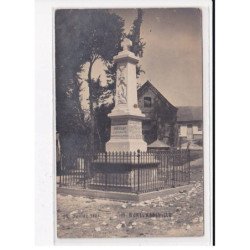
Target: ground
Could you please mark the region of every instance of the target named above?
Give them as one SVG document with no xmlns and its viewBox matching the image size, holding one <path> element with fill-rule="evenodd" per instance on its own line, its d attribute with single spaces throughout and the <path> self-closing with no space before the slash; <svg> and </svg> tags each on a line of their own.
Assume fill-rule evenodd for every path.
<svg viewBox="0 0 250 250">
<path fill-rule="evenodd" d="M 203 236 L 203 168 L 201 159 L 197 159 L 191 162 L 191 180 L 192 188 L 183 192 L 179 192 L 163 197 L 157 197 L 154 199 L 138 203 L 113 201 L 102 199 L 93 199 L 81 197 L 74 197 L 70 195 L 57 195 L 57 234 L 58 238 L 74 238 L 103 237 L 146 237 L 187 236 Z"/>
</svg>

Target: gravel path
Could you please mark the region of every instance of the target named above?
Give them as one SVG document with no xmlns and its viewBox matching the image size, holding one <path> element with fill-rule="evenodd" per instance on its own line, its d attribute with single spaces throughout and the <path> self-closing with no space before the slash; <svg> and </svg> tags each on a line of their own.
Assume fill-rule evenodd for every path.
<svg viewBox="0 0 250 250">
<path fill-rule="evenodd" d="M 197 166 L 191 169 L 192 189 L 181 193 L 179 192 L 163 197 L 157 197 L 154 199 L 138 203 L 113 201 L 102 199 L 93 199 L 81 197 L 74 197 L 70 195 L 57 195 L 57 234 L 59 238 L 77 238 L 100 237 L 155 237 L 178 236 L 199 236 L 203 235 L 203 171 L 201 166 Z"/>
</svg>

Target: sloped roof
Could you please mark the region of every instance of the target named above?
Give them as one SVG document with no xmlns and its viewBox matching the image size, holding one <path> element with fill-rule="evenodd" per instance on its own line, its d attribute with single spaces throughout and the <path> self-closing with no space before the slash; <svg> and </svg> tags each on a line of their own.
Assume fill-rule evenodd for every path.
<svg viewBox="0 0 250 250">
<path fill-rule="evenodd" d="M 163 142 L 157 139 L 157 140 L 147 146 L 150 148 L 169 148 L 170 146 Z"/>
<path fill-rule="evenodd" d="M 177 116 L 177 121 L 180 122 L 198 121 L 202 121 L 203 120 L 203 116 L 202 107 L 198 106 L 184 106 L 182 107 L 178 107 Z"/>
<path fill-rule="evenodd" d="M 152 92 L 160 98 L 158 99 L 160 99 L 164 102 L 169 106 L 175 110 L 177 110 L 177 108 L 168 101 L 159 91 L 155 88 L 151 82 L 148 81 L 144 83 L 137 91 L 138 98 L 139 96 L 140 98 L 143 94 L 148 88 L 151 89 Z"/>
</svg>

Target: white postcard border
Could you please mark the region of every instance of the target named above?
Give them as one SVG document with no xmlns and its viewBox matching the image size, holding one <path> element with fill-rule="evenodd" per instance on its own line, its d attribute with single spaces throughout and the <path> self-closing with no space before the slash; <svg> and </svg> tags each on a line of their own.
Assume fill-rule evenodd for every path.
<svg viewBox="0 0 250 250">
<path fill-rule="evenodd" d="M 48 1 L 37 0 L 36 3 L 36 107 L 36 175 L 35 186 L 36 190 L 35 199 L 36 215 L 35 219 L 36 229 L 36 244 L 41 245 L 114 245 L 120 244 L 127 245 L 160 245 L 164 244 L 173 245 L 212 245 L 212 202 L 212 151 L 213 147 L 212 138 L 213 127 L 212 120 L 212 11 L 212 2 L 208 0 L 170 0 L 166 1 L 162 0 L 153 1 L 147 0 L 139 0 L 135 1 L 131 0 L 124 1 L 120 0 L 106 0 L 80 1 L 76 0 L 70 1 L 62 0 L 58 1 L 54 0 Z M 59 8 L 138 8 L 136 7 L 147 8 L 188 7 L 194 7 L 202 9 L 203 23 L 203 98 L 204 138 L 204 146 L 207 150 L 204 153 L 204 174 L 205 190 L 204 188 L 205 233 L 203 237 L 183 237 L 149 238 L 104 239 L 57 239 L 55 234 L 56 222 L 56 193 L 55 172 L 55 142 L 54 134 L 55 128 L 54 65 L 53 30 L 54 26 L 53 17 L 54 9 Z"/>
</svg>

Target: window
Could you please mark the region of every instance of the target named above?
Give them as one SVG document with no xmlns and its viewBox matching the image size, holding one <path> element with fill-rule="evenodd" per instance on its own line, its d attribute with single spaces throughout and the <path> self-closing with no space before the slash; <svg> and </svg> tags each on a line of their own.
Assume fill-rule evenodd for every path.
<svg viewBox="0 0 250 250">
<path fill-rule="evenodd" d="M 202 123 L 198 124 L 198 131 L 202 131 L 202 124 L 200 124 Z"/>
<path fill-rule="evenodd" d="M 150 108 L 152 106 L 151 97 L 144 97 L 144 107 L 146 108 Z"/>
<path fill-rule="evenodd" d="M 193 125 L 191 124 L 187 124 L 187 139 L 193 139 Z"/>
</svg>

